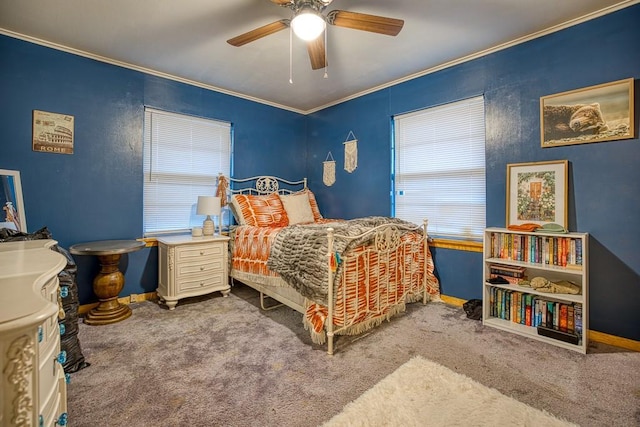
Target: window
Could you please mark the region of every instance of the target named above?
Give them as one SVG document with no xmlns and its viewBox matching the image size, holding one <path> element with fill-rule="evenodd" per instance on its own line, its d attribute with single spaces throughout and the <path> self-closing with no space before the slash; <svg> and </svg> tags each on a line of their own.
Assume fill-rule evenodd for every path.
<svg viewBox="0 0 640 427">
<path fill-rule="evenodd" d="M 440 237 L 473 240 L 481 240 L 485 222 L 485 135 L 484 98 L 481 96 L 394 117 L 394 153 L 393 194 L 392 201 L 396 217 L 420 224 L 426 217 L 430 234 Z"/>
<path fill-rule="evenodd" d="M 143 224 L 145 236 L 167 232 L 188 231 L 193 225 L 201 225 L 204 217 L 194 215 L 198 195 L 215 195 L 218 174 L 222 173 L 229 177 L 231 160 L 231 127 L 230 123 L 177 114 L 146 108 L 145 115 L 143 161 L 144 179 L 144 217 Z"/>
</svg>

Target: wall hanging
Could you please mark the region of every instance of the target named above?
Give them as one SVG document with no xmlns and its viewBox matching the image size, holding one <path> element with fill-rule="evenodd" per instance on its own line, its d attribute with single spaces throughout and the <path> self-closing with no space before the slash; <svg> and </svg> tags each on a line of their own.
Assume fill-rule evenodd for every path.
<svg viewBox="0 0 640 427">
<path fill-rule="evenodd" d="M 348 173 L 352 173 L 357 167 L 358 160 L 357 141 L 355 136 L 352 131 L 350 131 L 344 144 L 344 153 L 345 157 L 344 164 L 344 168 Z M 353 139 L 348 139 L 351 137 Z"/>
<path fill-rule="evenodd" d="M 330 151 L 327 157 L 323 164 L 323 183 L 327 186 L 332 186 L 335 182 L 336 176 L 335 161 Z"/>
<path fill-rule="evenodd" d="M 568 160 L 563 160 L 512 164 L 507 164 L 507 215 L 506 222 L 507 226 L 528 223 L 534 223 L 540 225 L 551 223 L 559 224 L 567 230 L 568 224 Z"/>
<path fill-rule="evenodd" d="M 542 97 L 540 101 L 541 133 L 541 146 L 545 148 L 566 145 L 590 143 L 633 138 L 635 134 L 634 125 L 634 78 L 617 81 Z"/>
<path fill-rule="evenodd" d="M 33 151 L 62 154 L 73 154 L 74 148 L 74 116 L 35 110 L 33 110 L 33 123 L 32 146 Z"/>
</svg>

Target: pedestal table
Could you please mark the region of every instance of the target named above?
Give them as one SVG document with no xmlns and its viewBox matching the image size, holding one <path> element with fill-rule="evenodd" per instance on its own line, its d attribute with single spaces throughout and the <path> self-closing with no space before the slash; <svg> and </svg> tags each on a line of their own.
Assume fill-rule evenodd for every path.
<svg viewBox="0 0 640 427">
<path fill-rule="evenodd" d="M 103 325 L 121 321 L 131 316 L 131 308 L 118 302 L 118 295 L 123 288 L 125 282 L 123 273 L 119 269 L 119 264 L 122 254 L 133 252 L 145 248 L 145 242 L 134 240 L 106 240 L 76 244 L 70 247 L 70 253 L 76 255 L 93 255 L 98 257 L 101 269 L 93 281 L 93 289 L 100 302 L 98 306 L 90 310 L 83 322 L 93 325 Z"/>
</svg>

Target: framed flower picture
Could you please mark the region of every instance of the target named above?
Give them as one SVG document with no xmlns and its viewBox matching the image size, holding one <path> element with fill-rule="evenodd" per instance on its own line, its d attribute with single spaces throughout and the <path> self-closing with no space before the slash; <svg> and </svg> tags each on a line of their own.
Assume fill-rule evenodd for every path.
<svg viewBox="0 0 640 427">
<path fill-rule="evenodd" d="M 566 230 L 568 225 L 568 192 L 567 188 L 568 182 L 568 161 L 564 160 L 512 164 L 507 164 L 507 189 L 506 226 L 532 223 L 543 225 L 549 223 L 561 224 Z"/>
</svg>

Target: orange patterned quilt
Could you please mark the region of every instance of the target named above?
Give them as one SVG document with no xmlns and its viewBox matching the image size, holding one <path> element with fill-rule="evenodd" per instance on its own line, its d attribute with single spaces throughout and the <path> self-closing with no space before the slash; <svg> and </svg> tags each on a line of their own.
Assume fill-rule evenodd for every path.
<svg viewBox="0 0 640 427">
<path fill-rule="evenodd" d="M 421 233 L 411 232 L 402 237 L 403 244 L 395 251 L 380 253 L 374 251 L 367 245 L 361 245 L 349 250 L 347 255 L 343 257 L 335 292 L 333 325 L 337 328 L 345 328 L 337 333 L 348 334 L 357 334 L 378 324 L 399 312 L 404 311 L 405 303 L 423 299 L 425 286 L 429 299 L 439 299 L 439 283 L 433 273 L 434 267 L 430 252 L 427 247 L 426 262 Z M 232 243 L 231 268 L 237 272 L 260 276 L 270 283 L 281 283 L 278 274 L 270 270 L 267 266 L 273 243 L 277 235 L 284 227 L 266 227 L 240 226 L 236 228 Z M 323 343 L 325 339 L 324 331 L 328 310 L 324 303 L 307 299 L 304 320 L 305 325 L 310 331 L 315 342 Z M 336 220 L 323 219 L 316 222 L 328 223 Z"/>
</svg>

